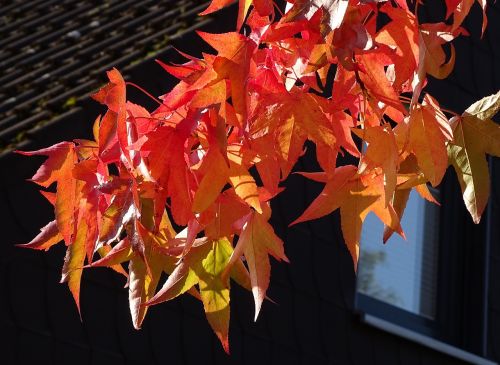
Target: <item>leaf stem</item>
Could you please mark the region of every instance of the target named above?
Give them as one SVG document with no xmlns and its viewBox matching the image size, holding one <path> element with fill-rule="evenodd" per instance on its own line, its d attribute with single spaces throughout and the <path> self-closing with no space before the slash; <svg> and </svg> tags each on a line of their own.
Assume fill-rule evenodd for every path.
<svg viewBox="0 0 500 365">
<path fill-rule="evenodd" d="M 449 109 L 441 107 L 438 109 L 429 104 L 432 108 L 438 111 L 440 111 L 439 110 L 450 114 L 454 116 L 459 116 L 461 115 Z M 411 98 L 409 98 L 405 96 L 400 95 L 399 97 L 402 102 L 405 103 L 411 103 Z"/>
<path fill-rule="evenodd" d="M 160 105 L 160 106 L 163 105 L 160 101 L 148 92 L 141 87 L 134 83 L 130 82 L 126 82 L 126 85 L 128 85 L 132 86 L 136 88 L 142 92 L 147 96 Z"/>
</svg>

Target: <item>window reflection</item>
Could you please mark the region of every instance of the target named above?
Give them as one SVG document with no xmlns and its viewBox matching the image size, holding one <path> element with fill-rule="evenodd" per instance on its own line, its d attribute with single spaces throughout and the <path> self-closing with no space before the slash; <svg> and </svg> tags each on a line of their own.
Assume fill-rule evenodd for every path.
<svg viewBox="0 0 500 365">
<path fill-rule="evenodd" d="M 361 251 L 358 269 L 357 290 L 361 293 L 419 315 L 434 319 L 436 308 L 437 261 L 438 247 L 439 207 L 424 200 L 413 190 L 410 195 L 402 222 L 402 226 L 407 237 L 406 241 L 397 234 L 393 234 L 386 244 L 382 244 L 383 225 L 377 217 L 372 213 L 367 216 L 363 225 L 361 240 Z"/>
</svg>

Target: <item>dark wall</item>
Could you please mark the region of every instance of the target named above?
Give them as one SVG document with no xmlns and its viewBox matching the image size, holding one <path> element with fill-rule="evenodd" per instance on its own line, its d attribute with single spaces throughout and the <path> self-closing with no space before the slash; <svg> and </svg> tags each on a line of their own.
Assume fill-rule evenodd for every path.
<svg viewBox="0 0 500 365">
<path fill-rule="evenodd" d="M 16 248 L 13 244 L 29 242 L 52 216 L 50 207 L 37 192 L 34 185 L 23 181 L 35 172 L 41 160 L 8 154 L 0 157 L 0 221 L 2 235 L 0 241 L 0 327 L 4 340 L 0 341 L 0 363 L 11 364 L 51 363 L 56 364 L 291 364 L 461 364 L 457 360 L 363 324 L 353 312 L 355 278 L 350 257 L 342 241 L 338 214 L 289 228 L 288 223 L 295 219 L 319 192 L 322 187 L 292 174 L 287 184 L 289 188 L 273 202 L 273 224 L 278 234 L 285 242 L 285 250 L 292 264 L 273 263 L 271 285 L 268 294 L 277 304 L 265 302 L 257 323 L 253 323 L 253 301 L 250 294 L 233 285 L 230 338 L 232 355 L 226 356 L 205 320 L 201 304 L 188 296 L 151 308 L 142 330 L 136 332 L 131 325 L 124 279 L 109 270 L 93 269 L 84 272 L 81 299 L 83 322 L 79 317 L 67 286 L 59 283 L 64 247 L 55 247 L 46 253 Z M 500 63 L 500 5 L 492 5 L 489 11 L 489 27 L 483 41 L 479 41 L 480 15 L 476 8 L 466 26 L 473 36 L 457 41 L 457 66 L 451 78 L 440 85 L 431 82 L 430 88 L 443 106 L 459 111 L 481 97 L 500 89 L 500 72 L 494 69 Z M 495 161 L 492 176 L 493 186 L 491 226 L 492 242 L 490 259 L 488 320 L 489 357 L 500 362 L 500 232 L 496 223 L 500 221 L 500 165 Z M 64 139 L 82 138 L 89 134 L 91 122 L 101 110 L 95 103 L 83 102 L 79 107 L 31 135 L 31 141 L 23 145 L 22 149 L 34 149 L 52 144 Z M 129 70 L 129 78 L 157 95 L 168 90 L 160 68 L 149 62 Z M 297 168 L 303 170 L 313 170 L 315 163 L 306 154 Z M 179 45 L 182 49 L 197 48 L 193 37 L 180 40 Z M 463 204 L 458 207 L 464 220 L 455 224 L 470 224 Z M 160 57 L 165 60 L 175 56 L 170 53 Z"/>
</svg>

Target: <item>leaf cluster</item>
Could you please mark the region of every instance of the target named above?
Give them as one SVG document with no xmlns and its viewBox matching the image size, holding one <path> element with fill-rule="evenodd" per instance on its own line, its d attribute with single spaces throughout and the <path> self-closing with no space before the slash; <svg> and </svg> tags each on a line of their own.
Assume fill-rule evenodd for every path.
<svg viewBox="0 0 500 365">
<path fill-rule="evenodd" d="M 283 242 L 269 225 L 272 198 L 278 195 L 309 140 L 316 145 L 316 157 L 322 171 L 301 175 L 325 184 L 322 192 L 293 224 L 319 218 L 339 208 L 344 239 L 356 268 L 362 222 L 371 211 L 385 224 L 384 242 L 394 233 L 405 236 L 400 223 L 411 189 L 415 189 L 423 198 L 435 202 L 427 185 L 438 186 L 449 164 L 455 168 L 466 205 L 475 222 L 479 222 L 490 192 L 486 154 L 500 156 L 500 127 L 490 119 L 500 109 L 500 92 L 476 102 L 460 116 L 441 108 L 438 101 L 424 91 L 428 75 L 445 79 L 453 69 L 455 53 L 451 40 L 468 33 L 460 26 L 474 0 L 446 0 L 447 18 L 437 23 L 421 23 L 417 17 L 419 2 L 410 6 L 403 0 L 289 0 L 283 10 L 268 0 L 239 0 L 238 32 L 219 34 L 198 33 L 217 52 L 197 58 L 186 55 L 186 64 L 159 64 L 180 82 L 161 99 L 153 112 L 126 100 L 126 83 L 116 68 L 108 72 L 109 83 L 92 96 L 108 110 L 93 123 L 94 140 L 77 140 L 22 154 L 48 156 L 31 180 L 46 189 L 56 183 L 56 192 L 41 191 L 54 208 L 55 216 L 26 247 L 45 251 L 62 240 L 67 247 L 61 281 L 67 282 L 78 306 L 82 269 L 105 265 L 127 277 L 132 324 L 139 329 L 149 306 L 187 293 L 202 301 L 208 321 L 225 349 L 229 352 L 230 288 L 234 281 L 254 294 L 256 320 L 270 284 L 270 256 L 287 262 Z M 337 155 L 350 154 L 359 161 L 356 165 L 338 165 Z M 231 0 L 213 0 L 204 15 L 228 5 Z M 377 23 L 381 14 L 390 19 L 383 27 Z M 329 74 L 336 74 L 332 85 L 326 82 Z M 169 278 L 160 284 L 163 272 Z M 486 1 L 478 1 L 485 12 Z"/>
</svg>

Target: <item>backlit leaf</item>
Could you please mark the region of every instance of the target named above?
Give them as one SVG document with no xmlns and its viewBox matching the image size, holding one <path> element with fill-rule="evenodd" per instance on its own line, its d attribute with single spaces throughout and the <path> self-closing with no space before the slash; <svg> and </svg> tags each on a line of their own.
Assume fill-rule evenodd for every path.
<svg viewBox="0 0 500 365">
<path fill-rule="evenodd" d="M 464 112 L 463 116 L 455 119 L 453 125 L 454 141 L 448 145 L 448 155 L 451 163 L 455 169 L 463 194 L 465 204 L 475 223 L 479 223 L 489 196 L 490 187 L 488 166 L 485 154 L 489 154 L 493 156 L 500 156 L 500 126 L 487 117 L 496 114 L 499 107 L 495 101 L 498 97 L 497 94 L 485 98 L 475 103 Z"/>
<path fill-rule="evenodd" d="M 249 268 L 251 284 L 255 303 L 255 315 L 254 320 L 256 321 L 266 294 L 269 283 L 271 268 L 268 255 L 271 255 L 280 260 L 288 261 L 283 248 L 283 242 L 275 233 L 272 227 L 262 215 L 252 211 L 247 217 L 246 221 L 240 234 L 238 242 L 230 261 L 230 265 L 239 260 L 239 258 L 243 253 Z"/>
</svg>

